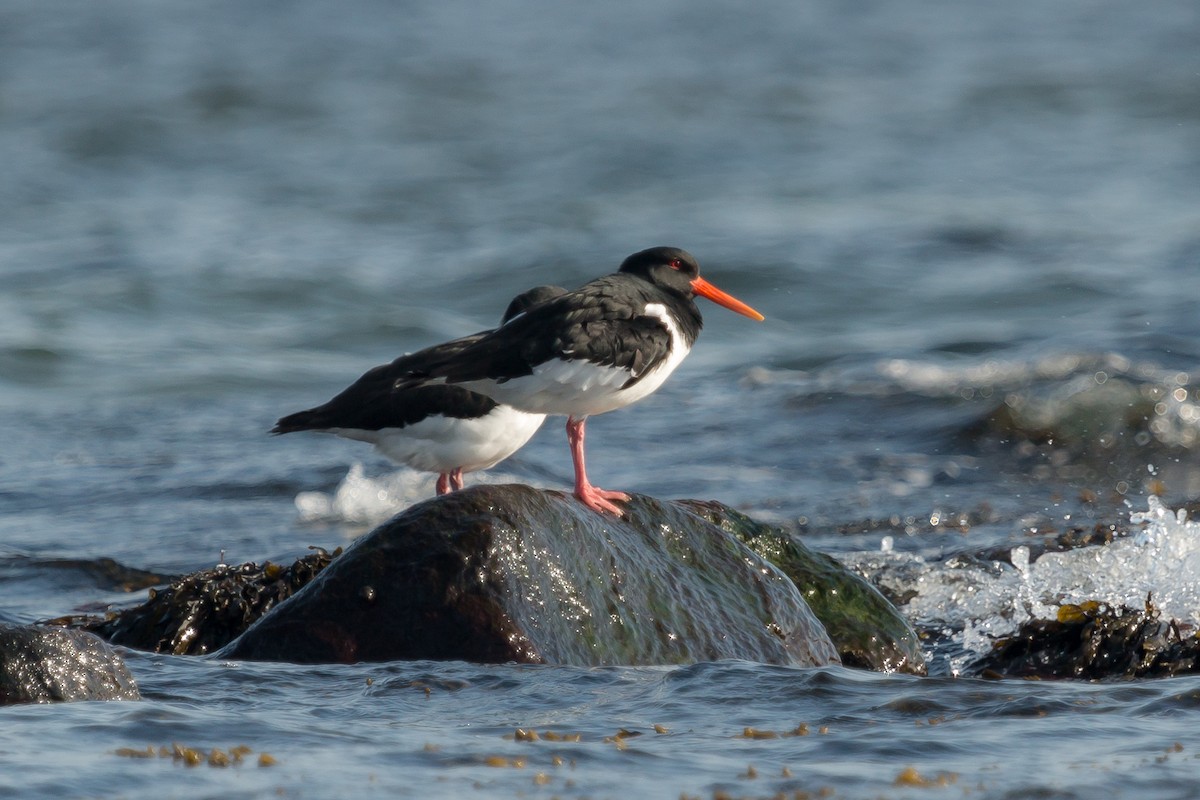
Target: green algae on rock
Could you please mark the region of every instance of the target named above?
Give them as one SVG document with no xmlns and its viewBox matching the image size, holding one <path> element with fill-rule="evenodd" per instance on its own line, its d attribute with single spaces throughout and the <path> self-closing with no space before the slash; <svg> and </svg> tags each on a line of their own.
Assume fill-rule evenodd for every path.
<svg viewBox="0 0 1200 800">
<path fill-rule="evenodd" d="M 839 657 L 823 626 L 790 579 L 739 541 L 683 506 L 634 495 L 622 519 L 595 514 L 562 493 L 512 486 L 477 486 L 418 504 L 363 537 L 304 588 L 261 619 L 220 653 L 221 657 L 313 663 L 423 659 L 460 659 L 481 662 L 538 662 L 575 665 L 671 664 L 731 658 L 808 666 L 840 663 Z"/>
<path fill-rule="evenodd" d="M 887 672 L 925 674 L 926 668 L 918 636 L 908 620 L 868 581 L 845 567 L 832 556 L 812 550 L 798 538 L 782 528 L 762 523 L 714 501 L 680 501 L 682 505 L 701 515 L 748 546 L 753 551 L 779 568 L 794 582 L 813 611 L 825 626 L 845 665 Z"/>
</svg>

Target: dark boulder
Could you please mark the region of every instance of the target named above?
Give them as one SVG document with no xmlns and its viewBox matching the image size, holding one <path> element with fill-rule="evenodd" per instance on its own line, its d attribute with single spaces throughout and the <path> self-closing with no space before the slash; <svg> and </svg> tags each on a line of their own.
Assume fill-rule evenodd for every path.
<svg viewBox="0 0 1200 800">
<path fill-rule="evenodd" d="M 539 662 L 574 665 L 683 663 L 724 658 L 802 665 L 838 664 L 838 653 L 793 581 L 741 542 L 684 506 L 634 495 L 624 519 L 600 516 L 562 493 L 512 486 L 477 486 L 418 504 L 363 537 L 301 590 L 267 614 L 218 655 L 226 658 L 314 663 L 454 658 L 479 662 Z"/>
<path fill-rule="evenodd" d="M 138 700 L 140 696 L 135 682 L 120 655 L 109 644 L 87 632 L 58 627 L 0 623 L 0 706 L 21 703 L 41 703 L 88 700 Z"/>
</svg>

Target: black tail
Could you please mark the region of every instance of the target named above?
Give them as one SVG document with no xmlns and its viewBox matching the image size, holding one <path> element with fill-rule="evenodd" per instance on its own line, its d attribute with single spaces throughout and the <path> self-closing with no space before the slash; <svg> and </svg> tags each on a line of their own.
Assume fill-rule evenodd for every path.
<svg viewBox="0 0 1200 800">
<path fill-rule="evenodd" d="M 311 409 L 292 414 L 279 419 L 274 427 L 270 430 L 271 434 L 279 435 L 294 432 L 310 430 L 320 430 L 326 427 L 323 417 L 316 409 Z"/>
</svg>

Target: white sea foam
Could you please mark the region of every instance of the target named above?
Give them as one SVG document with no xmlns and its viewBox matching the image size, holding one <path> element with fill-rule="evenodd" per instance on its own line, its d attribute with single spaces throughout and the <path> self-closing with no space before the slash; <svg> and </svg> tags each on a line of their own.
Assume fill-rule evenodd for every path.
<svg viewBox="0 0 1200 800">
<path fill-rule="evenodd" d="M 368 525 L 383 521 L 414 502 L 433 493 L 432 475 L 409 470 L 403 470 L 376 477 L 366 477 L 362 464 L 355 462 L 332 493 L 312 491 L 298 493 L 294 501 L 301 521 L 310 523 L 323 522 Z"/>
<path fill-rule="evenodd" d="M 1140 531 L 1106 545 L 1048 553 L 1031 562 L 1028 547 L 1014 547 L 1010 564 L 1000 562 L 984 563 L 967 561 L 927 562 L 919 556 L 886 551 L 873 557 L 886 559 L 880 579 L 916 593 L 901 610 L 922 627 L 944 628 L 964 649 L 963 663 L 990 650 L 995 638 L 1010 635 L 1029 619 L 1054 619 L 1061 605 L 1094 600 L 1114 606 L 1143 607 L 1148 595 L 1164 617 L 1200 627 L 1200 524 L 1164 506 L 1158 498 L 1150 496 L 1145 510 L 1131 514 L 1131 523 L 1143 526 Z"/>
<path fill-rule="evenodd" d="M 300 521 L 307 523 L 339 523 L 360 526 L 377 525 L 415 503 L 434 497 L 436 475 L 405 469 L 377 476 L 366 476 L 362 463 L 353 463 L 346 475 L 332 493 L 313 491 L 298 493 L 294 500 Z M 466 478 L 468 484 L 531 483 L 528 479 L 494 471 L 470 473 Z"/>
</svg>

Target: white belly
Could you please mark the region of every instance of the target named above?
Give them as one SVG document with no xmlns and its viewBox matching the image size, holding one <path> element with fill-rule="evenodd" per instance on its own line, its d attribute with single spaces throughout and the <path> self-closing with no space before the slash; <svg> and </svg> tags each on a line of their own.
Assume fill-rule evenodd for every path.
<svg viewBox="0 0 1200 800">
<path fill-rule="evenodd" d="M 532 437 L 544 420 L 544 415 L 527 413 L 501 404 L 485 416 L 475 419 L 461 419 L 435 415 L 403 428 L 391 428 L 374 431 L 351 429 L 329 429 L 333 433 L 348 438 L 368 442 L 389 459 L 422 471 L 444 473 L 460 468 L 465 472 L 487 469 L 516 452 Z"/>
</svg>

